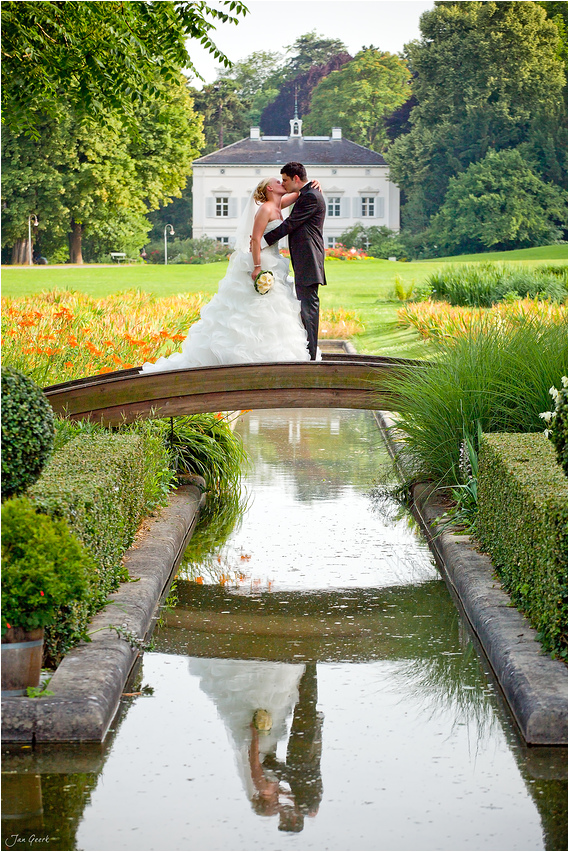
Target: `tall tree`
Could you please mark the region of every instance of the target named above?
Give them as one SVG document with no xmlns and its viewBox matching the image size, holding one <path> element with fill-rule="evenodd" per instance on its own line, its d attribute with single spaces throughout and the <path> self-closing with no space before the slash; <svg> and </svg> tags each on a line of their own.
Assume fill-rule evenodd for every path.
<svg viewBox="0 0 569 852">
<path fill-rule="evenodd" d="M 154 97 L 160 97 L 160 84 L 175 83 L 180 69 L 188 68 L 198 75 L 186 48 L 186 39 L 196 39 L 227 66 L 230 60 L 213 44 L 210 32 L 217 22 L 236 23 L 248 10 L 240 0 L 223 0 L 221 9 L 210 6 L 203 0 L 196 2 L 158 2 L 109 0 L 105 2 L 46 0 L 8 2 L 1 6 L 2 32 L 1 54 L 3 69 L 2 103 L 4 119 L 15 131 L 22 130 L 36 136 L 43 115 L 57 116 L 62 97 L 78 118 L 106 120 L 110 113 L 118 114 L 136 124 L 136 114 L 142 103 Z"/>
<path fill-rule="evenodd" d="M 227 78 L 218 78 L 214 83 L 206 85 L 200 90 L 192 90 L 196 111 L 203 116 L 205 142 L 205 146 L 201 153 L 203 155 L 233 143 L 243 138 L 249 134 L 248 109 L 249 103 L 242 97 L 235 80 Z"/>
<path fill-rule="evenodd" d="M 346 51 L 331 57 L 325 64 L 311 66 L 308 71 L 282 83 L 279 92 L 272 102 L 267 105 L 261 115 L 260 122 L 261 130 L 270 135 L 288 135 L 290 131 L 290 120 L 294 115 L 295 106 L 298 105 L 298 112 L 301 117 L 306 116 L 309 110 L 312 94 L 322 80 L 343 67 L 352 57 Z M 330 133 L 331 124 L 325 132 Z"/>
<path fill-rule="evenodd" d="M 488 151 L 527 145 L 526 155 L 539 166 L 553 148 L 559 160 L 552 169 L 560 177 L 564 169 L 557 124 L 564 109 L 565 76 L 557 52 L 559 35 L 556 25 L 547 19 L 544 9 L 532 2 L 441 2 L 437 0 L 434 9 L 423 14 L 420 25 L 422 38 L 406 46 L 410 66 L 416 78 L 412 87 L 418 102 L 410 115 L 411 131 L 395 140 L 388 153 L 392 176 L 405 193 L 406 203 L 402 213 L 403 226 L 412 231 L 421 231 L 442 204 L 450 179 L 484 157 Z"/>
<path fill-rule="evenodd" d="M 528 165 L 518 150 L 514 150 L 490 151 L 480 162 L 471 164 L 466 171 L 450 180 L 444 203 L 432 221 L 430 231 L 431 241 L 437 244 L 442 253 L 456 254 L 492 250 L 502 250 L 548 244 L 567 235 L 567 193 L 559 187 L 544 182 Z"/>
<path fill-rule="evenodd" d="M 195 113 L 184 80 L 180 77 L 175 85 L 162 86 L 162 96 L 142 104 L 138 114 L 136 133 L 130 134 L 117 116 L 102 124 L 94 120 L 80 122 L 61 102 L 59 115 L 44 119 L 44 123 L 37 126 L 42 136 L 38 141 L 22 132 L 15 133 L 8 128 L 2 135 L 3 155 L 3 244 L 12 244 L 26 237 L 29 212 L 37 213 L 42 244 L 62 244 L 65 235 L 69 234 L 70 260 L 82 264 L 82 246 L 84 234 L 112 245 L 112 239 L 134 241 L 143 246 L 149 226 L 144 214 L 180 195 L 191 169 L 191 163 L 202 143 L 201 120 Z"/>
<path fill-rule="evenodd" d="M 384 150 L 387 139 L 385 125 L 385 119 L 409 99 L 411 74 L 405 62 L 393 54 L 370 47 L 365 48 L 339 70 L 323 78 L 313 92 L 310 111 L 305 118 L 304 128 L 306 132 L 318 134 L 329 134 L 332 126 L 342 125 L 344 133 L 353 141 L 377 151 Z"/>
</svg>

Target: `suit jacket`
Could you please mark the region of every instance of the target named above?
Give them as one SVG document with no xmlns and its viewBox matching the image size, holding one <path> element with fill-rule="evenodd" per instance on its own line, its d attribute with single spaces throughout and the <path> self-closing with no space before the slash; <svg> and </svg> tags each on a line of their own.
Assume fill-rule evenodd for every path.
<svg viewBox="0 0 569 852">
<path fill-rule="evenodd" d="M 326 210 L 324 197 L 309 182 L 303 187 L 290 215 L 282 224 L 263 236 L 269 246 L 288 235 L 291 259 L 295 275 L 295 282 L 302 285 L 326 284 L 324 269 L 325 250 L 322 231 Z"/>
</svg>

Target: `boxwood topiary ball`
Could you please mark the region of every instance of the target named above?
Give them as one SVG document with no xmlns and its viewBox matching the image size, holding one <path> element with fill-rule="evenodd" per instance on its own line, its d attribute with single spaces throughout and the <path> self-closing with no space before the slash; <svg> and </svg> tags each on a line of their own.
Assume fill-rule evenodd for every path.
<svg viewBox="0 0 569 852">
<path fill-rule="evenodd" d="M 6 498 L 21 493 L 36 481 L 53 447 L 54 437 L 54 417 L 52 409 L 41 389 L 33 380 L 12 368 L 2 366 L 1 375 L 2 407 L 1 414 L 1 445 L 2 497 Z"/>
</svg>

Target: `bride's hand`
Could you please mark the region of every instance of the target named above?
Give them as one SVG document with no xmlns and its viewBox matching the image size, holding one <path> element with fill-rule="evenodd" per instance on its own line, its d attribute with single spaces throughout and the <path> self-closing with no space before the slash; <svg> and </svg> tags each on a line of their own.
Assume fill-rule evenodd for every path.
<svg viewBox="0 0 569 852">
<path fill-rule="evenodd" d="M 322 192 L 322 188 L 320 183 L 317 179 L 312 179 L 311 181 L 312 187 L 313 187 L 318 190 L 316 191 Z"/>
</svg>

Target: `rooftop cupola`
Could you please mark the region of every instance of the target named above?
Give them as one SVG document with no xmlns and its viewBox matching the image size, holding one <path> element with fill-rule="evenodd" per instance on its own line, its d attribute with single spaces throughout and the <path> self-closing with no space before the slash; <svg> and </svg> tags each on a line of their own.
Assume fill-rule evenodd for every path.
<svg viewBox="0 0 569 852">
<path fill-rule="evenodd" d="M 302 138 L 302 121 L 298 115 L 298 108 L 297 91 L 295 86 L 295 111 L 294 118 L 290 120 L 290 138 Z"/>
</svg>

